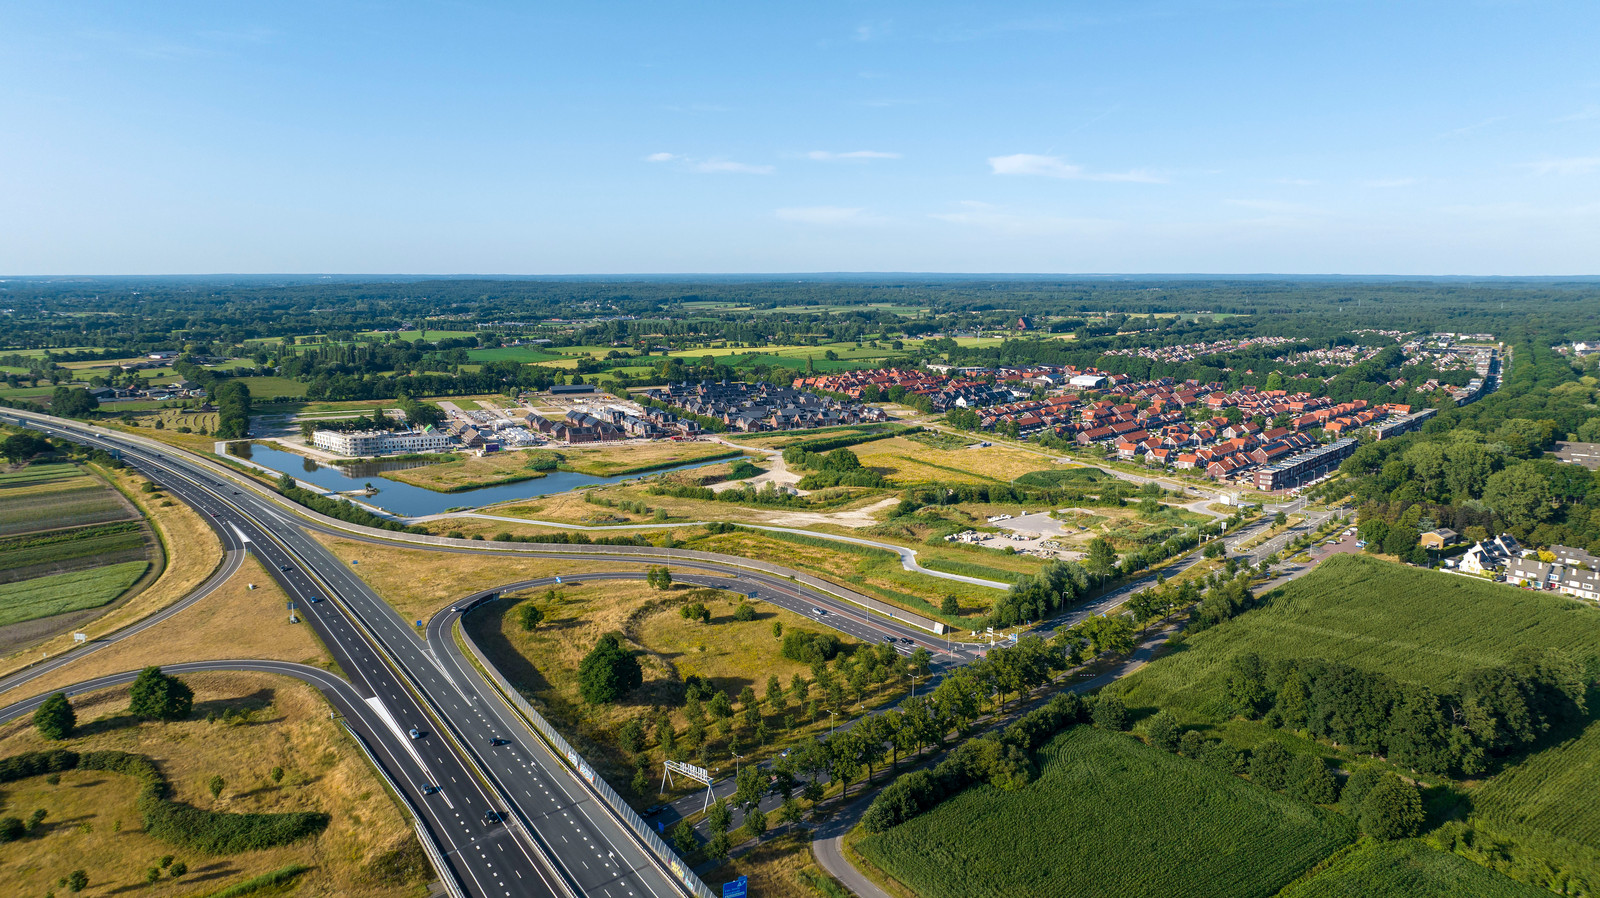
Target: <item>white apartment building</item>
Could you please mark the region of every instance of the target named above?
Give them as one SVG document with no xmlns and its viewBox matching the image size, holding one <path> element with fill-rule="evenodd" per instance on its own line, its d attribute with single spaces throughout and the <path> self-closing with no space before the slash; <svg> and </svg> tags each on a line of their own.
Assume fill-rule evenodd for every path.
<svg viewBox="0 0 1600 898">
<path fill-rule="evenodd" d="M 428 426 L 423 429 L 391 432 L 374 430 L 350 432 L 319 430 L 313 432 L 313 443 L 316 447 L 335 454 L 352 457 L 365 457 L 446 451 L 452 447 L 452 436 Z"/>
</svg>

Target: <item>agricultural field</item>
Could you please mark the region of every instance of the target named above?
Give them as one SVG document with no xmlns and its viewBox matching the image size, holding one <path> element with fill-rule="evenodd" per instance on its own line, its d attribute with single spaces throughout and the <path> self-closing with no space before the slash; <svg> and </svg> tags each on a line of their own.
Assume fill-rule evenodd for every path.
<svg viewBox="0 0 1600 898">
<path fill-rule="evenodd" d="M 1591 883 L 1600 880 L 1600 811 L 1593 800 L 1594 783 L 1600 782 L 1600 721 L 1594 720 L 1595 709 L 1591 703 L 1591 721 L 1579 736 L 1539 751 L 1472 790 L 1473 814 L 1471 821 L 1475 828 L 1522 847 L 1542 860 L 1557 861 L 1563 868 L 1591 870 Z"/>
<path fill-rule="evenodd" d="M 105 606 L 121 596 L 144 576 L 152 561 L 160 557 L 156 541 L 131 504 L 114 488 L 87 469 L 70 462 L 34 463 L 15 471 L 0 472 L 0 628 Z M 43 635 L 39 624 L 0 634 L 0 645 L 14 645 Z"/>
<path fill-rule="evenodd" d="M 1311 573 L 1269 594 L 1265 606 L 1187 639 L 1182 650 L 1156 661 L 1130 678 L 1125 696 L 1131 705 L 1168 707 L 1200 718 L 1225 719 L 1219 696 L 1230 658 L 1254 651 L 1265 659 L 1319 657 L 1435 688 L 1445 687 L 1462 671 L 1504 662 L 1522 647 L 1554 647 L 1584 657 L 1600 651 L 1600 610 L 1564 597 L 1412 568 L 1358 555 L 1336 555 Z"/>
<path fill-rule="evenodd" d="M 145 561 L 131 561 L 74 572 L 50 575 L 0 585 L 0 627 L 51 616 L 100 607 L 116 599 L 143 576 L 150 564 Z"/>
<path fill-rule="evenodd" d="M 1281 892 L 1278 898 L 1391 898 L 1398 895 L 1407 898 L 1538 898 L 1551 893 L 1486 869 L 1460 856 L 1432 848 L 1419 840 L 1388 842 L 1366 840 L 1323 870 Z"/>
<path fill-rule="evenodd" d="M 925 813 L 883 833 L 864 837 L 855 845 L 860 854 L 921 898 L 979 898 L 983 896 L 1183 895 L 1192 898 L 1268 898 L 1356 836 L 1350 821 L 1117 733 L 1079 725 L 1055 738 L 1039 752 L 1040 778 L 1014 793 L 986 785 L 974 786 Z"/>
<path fill-rule="evenodd" d="M 1463 671 L 1504 663 L 1523 648 L 1558 648 L 1581 660 L 1600 656 L 1600 609 L 1565 597 L 1416 569 L 1358 555 L 1338 555 L 1323 563 L 1316 571 L 1269 594 L 1264 606 L 1184 640 L 1180 647 L 1129 677 L 1123 695 L 1132 710 L 1167 707 L 1189 722 L 1219 724 L 1217 735 L 1247 745 L 1271 731 L 1259 723 L 1229 720 L 1222 688 L 1230 658 L 1251 651 L 1266 659 L 1319 657 L 1443 690 Z M 1600 811 L 1589 798 L 1590 786 L 1600 774 L 1600 726 L 1591 702 L 1589 724 L 1579 733 L 1561 734 L 1490 778 L 1454 786 L 1470 796 L 1470 824 L 1497 846 L 1484 852 L 1484 862 L 1520 878 L 1541 881 L 1553 869 L 1575 871 L 1600 882 Z"/>
<path fill-rule="evenodd" d="M 39 832 L 0 846 L 0 864 L 6 869 L 9 894 L 46 895 L 73 869 L 84 869 L 93 895 L 133 892 L 154 898 L 207 894 L 290 865 L 310 868 L 296 879 L 296 894 L 356 894 L 397 898 L 415 895 L 432 874 L 408 821 L 314 690 L 296 681 L 260 674 L 212 673 L 183 677 L 195 692 L 195 712 L 189 721 L 143 724 L 126 716 L 126 686 L 74 699 L 80 731 L 62 746 L 76 751 L 117 750 L 153 758 L 171 785 L 174 799 L 205 809 L 234 813 L 326 812 L 332 819 L 320 835 L 278 847 L 213 857 L 173 845 L 145 832 L 135 801 L 139 786 L 131 777 L 100 771 L 65 770 L 56 783 L 43 776 L 6 784 L 0 815 L 27 817 L 36 809 L 47 811 Z M 25 718 L 0 727 L 0 757 L 49 748 Z M 188 867 L 181 879 L 168 872 L 147 884 L 146 871 L 170 854 Z M 225 785 L 217 799 L 205 787 L 211 776 L 222 776 Z"/>
<path fill-rule="evenodd" d="M 73 463 L 31 464 L 17 471 L 0 472 L 0 537 L 131 520 L 137 517 L 117 492 Z"/>
</svg>

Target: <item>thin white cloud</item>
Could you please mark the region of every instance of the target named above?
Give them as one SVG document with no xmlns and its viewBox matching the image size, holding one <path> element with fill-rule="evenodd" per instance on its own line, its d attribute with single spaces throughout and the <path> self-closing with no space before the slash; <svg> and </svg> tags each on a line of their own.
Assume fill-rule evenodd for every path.
<svg viewBox="0 0 1600 898">
<path fill-rule="evenodd" d="M 854 30 L 850 38 L 857 42 L 868 42 L 882 38 L 889 32 L 891 23 L 887 21 L 880 22 L 869 22 L 858 25 Z"/>
<path fill-rule="evenodd" d="M 1507 119 L 1507 116 L 1493 116 L 1471 124 L 1444 132 L 1437 136 L 1442 139 L 1454 138 L 1466 136 Z"/>
<path fill-rule="evenodd" d="M 901 153 L 866 150 L 861 150 L 845 152 L 836 152 L 818 150 L 807 153 L 807 158 L 816 161 L 841 161 L 891 159 L 899 159 L 903 157 Z"/>
<path fill-rule="evenodd" d="M 694 170 L 705 173 L 728 173 L 764 175 L 773 173 L 775 166 L 760 164 L 750 164 L 724 159 L 710 159 L 693 163 Z"/>
<path fill-rule="evenodd" d="M 777 218 L 784 221 L 825 226 L 853 226 L 881 224 L 885 220 L 880 217 L 868 214 L 864 209 L 856 207 L 820 206 L 779 208 L 774 212 Z"/>
<path fill-rule="evenodd" d="M 656 152 L 643 157 L 645 162 L 658 164 L 663 163 L 678 163 L 689 170 L 704 173 L 726 173 L 766 175 L 774 172 L 775 168 L 770 165 L 744 163 L 721 158 L 698 159 L 683 155 L 666 152 Z"/>
<path fill-rule="evenodd" d="M 929 214 L 930 218 L 947 223 L 1015 236 L 1052 236 L 1066 234 L 1102 234 L 1108 231 L 1120 229 L 1120 222 L 1029 213 L 1018 213 L 996 205 L 979 201 L 961 201 L 957 211 Z"/>
<path fill-rule="evenodd" d="M 1367 180 L 1360 182 L 1362 187 L 1381 189 L 1390 189 L 1403 187 L 1412 185 L 1416 183 L 1415 178 L 1391 178 L 1389 179 L 1377 179 Z"/>
<path fill-rule="evenodd" d="M 1578 111 L 1552 120 L 1554 123 L 1567 123 L 1585 121 L 1600 118 L 1600 105 L 1591 104 Z"/>
<path fill-rule="evenodd" d="M 1553 175 L 1558 176 L 1578 176 L 1592 173 L 1600 169 L 1600 156 L 1574 157 L 1560 159 L 1550 159 L 1521 165 L 1536 175 L 1543 176 Z"/>
<path fill-rule="evenodd" d="M 1313 186 L 1319 183 L 1317 180 L 1300 178 L 1279 178 L 1277 183 L 1293 186 Z"/>
<path fill-rule="evenodd" d="M 1165 183 L 1164 179 L 1148 171 L 1136 170 L 1118 173 L 1112 172 L 1092 172 L 1080 165 L 1071 163 L 1060 157 L 1036 154 L 1015 154 L 988 158 L 992 172 L 997 175 L 1015 175 L 1049 177 L 1058 179 L 1148 183 Z"/>
</svg>

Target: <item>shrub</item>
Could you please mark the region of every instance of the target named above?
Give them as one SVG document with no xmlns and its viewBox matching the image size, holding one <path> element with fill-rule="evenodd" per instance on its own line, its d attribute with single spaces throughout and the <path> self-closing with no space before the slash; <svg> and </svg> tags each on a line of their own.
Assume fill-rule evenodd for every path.
<svg viewBox="0 0 1600 898">
<path fill-rule="evenodd" d="M 828 661 L 838 654 L 842 645 L 838 637 L 830 633 L 820 633 L 798 628 L 785 631 L 782 641 L 781 653 L 784 657 L 797 662 L 809 664 L 818 661 Z"/>
<path fill-rule="evenodd" d="M 1252 752 L 1250 763 L 1250 775 L 1253 782 L 1278 792 L 1284 788 L 1290 759 L 1290 752 L 1280 743 L 1270 740 L 1259 744 Z"/>
<path fill-rule="evenodd" d="M 756 619 L 756 612 L 753 606 L 746 602 L 741 602 L 736 608 L 733 615 L 734 620 L 742 622 L 752 621 Z"/>
<path fill-rule="evenodd" d="M 193 691 L 179 679 L 162 673 L 159 667 L 149 666 L 141 672 L 130 688 L 130 713 L 139 717 L 162 720 L 180 720 L 189 716 L 193 702 Z"/>
<path fill-rule="evenodd" d="M 1410 838 L 1419 834 L 1425 819 L 1421 798 L 1416 786 L 1392 774 L 1386 774 L 1366 793 L 1361 803 L 1359 822 L 1362 829 L 1375 838 L 1383 840 Z"/>
<path fill-rule="evenodd" d="M 1128 716 L 1126 707 L 1122 701 L 1115 693 L 1108 691 L 1101 691 L 1094 700 L 1092 715 L 1094 724 L 1103 729 L 1115 731 L 1127 730 Z"/>
<path fill-rule="evenodd" d="M 579 665 L 580 692 L 585 700 L 593 705 L 614 702 L 642 684 L 642 672 L 638 660 L 622 645 L 620 637 L 613 632 L 603 635 Z"/>
</svg>

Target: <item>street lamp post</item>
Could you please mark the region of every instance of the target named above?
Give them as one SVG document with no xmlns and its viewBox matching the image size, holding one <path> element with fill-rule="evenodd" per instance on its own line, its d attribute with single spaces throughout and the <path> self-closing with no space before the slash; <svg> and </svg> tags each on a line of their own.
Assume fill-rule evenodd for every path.
<svg viewBox="0 0 1600 898">
<path fill-rule="evenodd" d="M 836 712 L 828 708 L 828 712 L 830 715 L 830 738 L 834 733 L 834 724 L 836 717 Z"/>
</svg>

